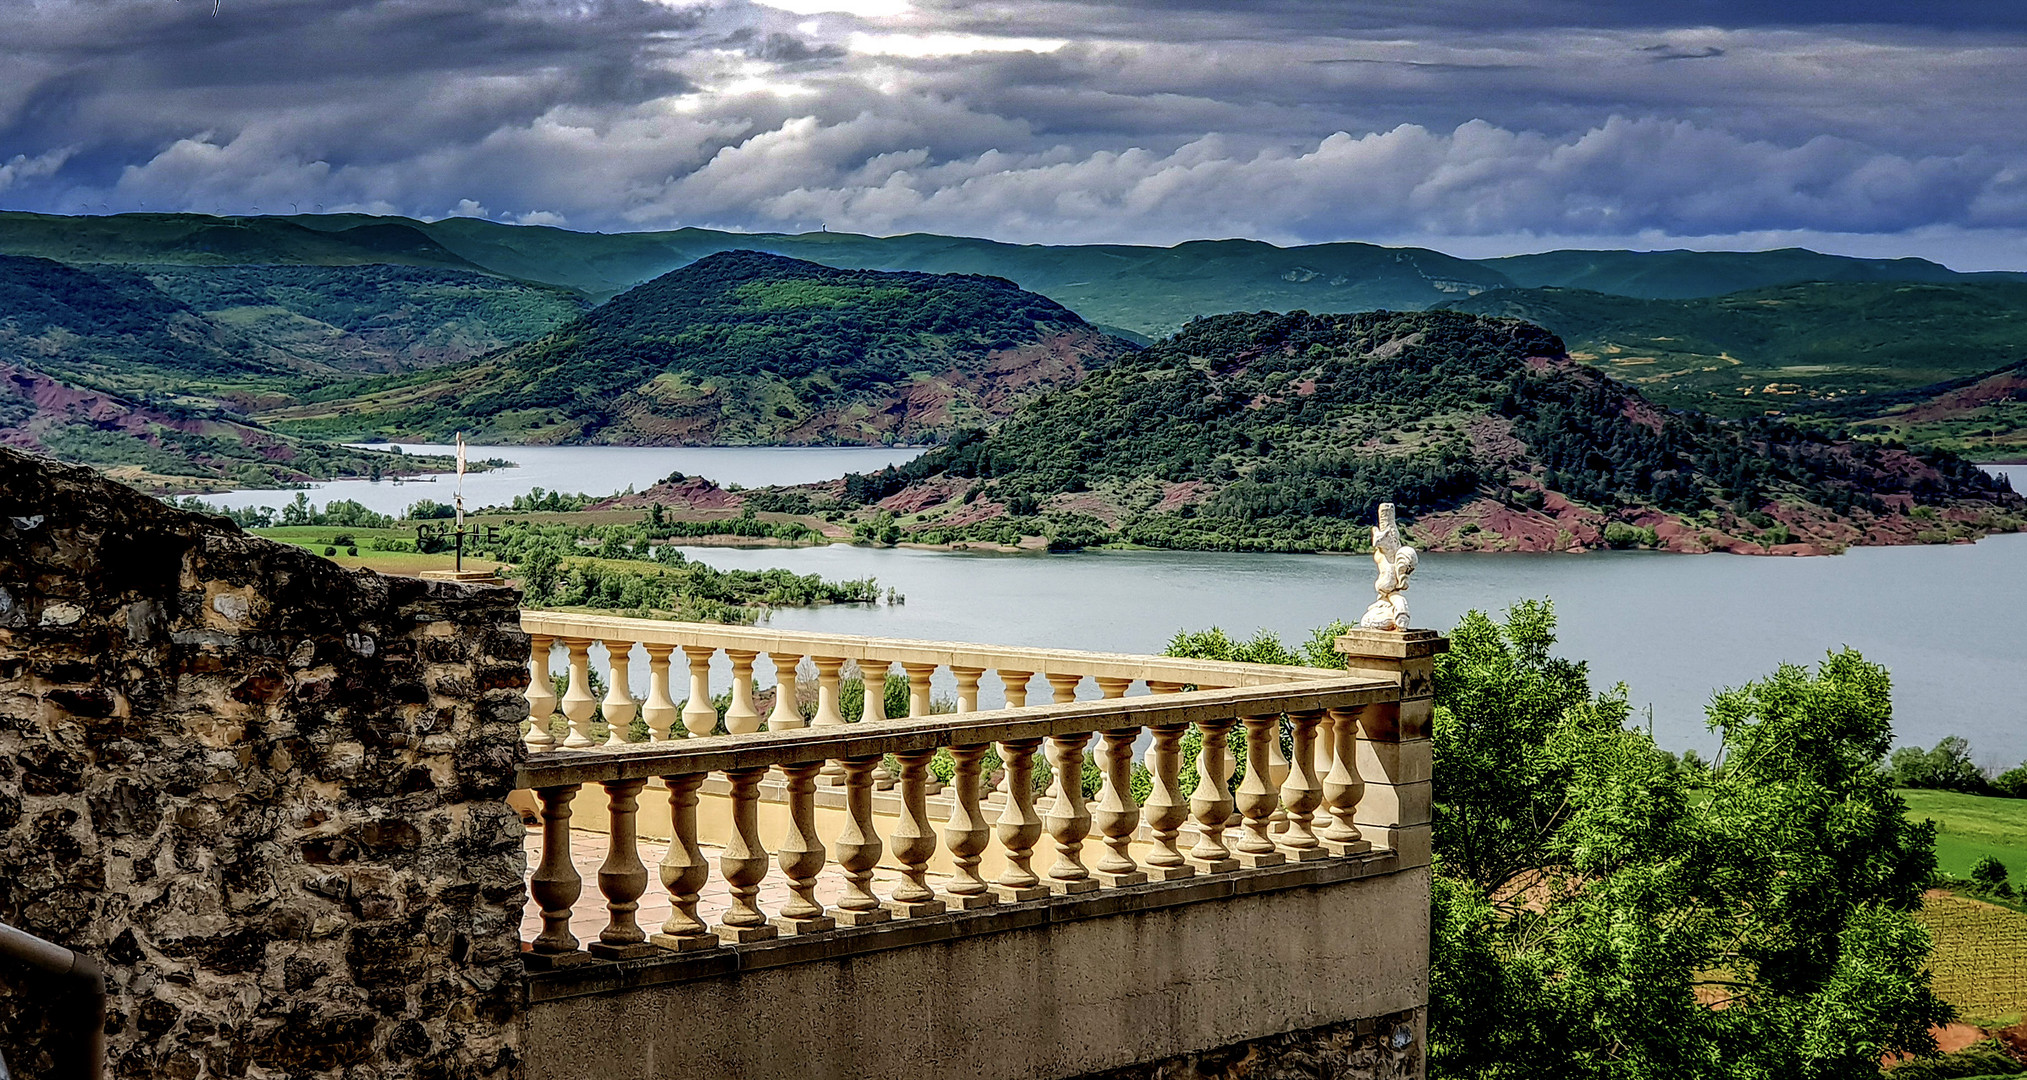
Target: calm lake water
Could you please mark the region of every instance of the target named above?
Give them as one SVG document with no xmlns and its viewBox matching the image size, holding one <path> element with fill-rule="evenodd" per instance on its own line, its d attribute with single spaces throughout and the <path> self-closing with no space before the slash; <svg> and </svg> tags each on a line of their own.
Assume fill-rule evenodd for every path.
<svg viewBox="0 0 2027 1080">
<path fill-rule="evenodd" d="M 508 504 L 513 497 L 540 487 L 550 491 L 607 495 L 650 486 L 674 472 L 703 476 L 723 485 L 753 486 L 806 483 L 836 478 L 850 472 L 874 471 L 913 459 L 923 451 L 918 447 L 788 448 L 713 447 L 679 448 L 471 446 L 466 447 L 469 461 L 499 458 L 515 462 L 517 467 L 468 474 L 462 482 L 468 508 Z M 318 505 L 337 500 L 352 499 L 379 513 L 398 513 L 424 498 L 449 504 L 456 487 L 454 476 L 397 483 L 393 481 L 341 480 L 307 485 L 307 498 Z M 245 490 L 201 497 L 213 505 L 237 508 L 281 506 L 293 500 L 295 491 Z M 403 445 L 404 454 L 454 454 L 454 446 L 434 444 Z"/>
<path fill-rule="evenodd" d="M 2027 535 L 2007 535 L 1973 545 L 1856 549 L 1837 557 L 1781 558 L 1617 552 L 1565 555 L 1431 554 L 1424 558 L 1410 594 L 1417 623 L 1447 629 L 1467 609 L 1497 611 L 1522 598 L 1553 598 L 1559 612 L 1562 654 L 1589 660 L 1596 686 L 1622 682 L 1665 746 L 1715 750 L 1702 713 L 1712 689 L 1761 677 L 1783 661 L 1814 663 L 1828 650 L 1850 645 L 1894 672 L 1897 742 L 1930 745 L 1947 734 L 1963 734 L 1986 764 L 2027 760 Z M 770 624 L 781 628 L 1115 651 L 1159 651 L 1176 631 L 1219 625 L 1238 635 L 1266 628 L 1292 641 L 1334 618 L 1355 618 L 1370 601 L 1371 564 L 1364 558 L 1174 552 L 1113 552 L 1009 556 L 833 546 L 795 549 L 689 548 L 690 556 L 723 568 L 781 567 L 838 578 L 874 577 L 905 594 L 904 605 L 777 610 Z M 810 481 L 906 461 L 913 449 L 675 449 L 515 447 L 476 451 L 519 460 L 525 467 L 467 477 L 468 505 L 503 501 L 532 487 L 599 493 L 642 487 L 675 470 L 746 485 Z M 447 499 L 448 485 L 325 484 L 311 499 L 352 498 L 389 512 L 425 496 Z M 236 505 L 278 505 L 274 491 L 210 497 Z M 2027 489 L 2027 466 L 1997 466 L 2020 489 Z M 987 678 L 983 703 L 996 704 L 997 685 Z"/>
</svg>

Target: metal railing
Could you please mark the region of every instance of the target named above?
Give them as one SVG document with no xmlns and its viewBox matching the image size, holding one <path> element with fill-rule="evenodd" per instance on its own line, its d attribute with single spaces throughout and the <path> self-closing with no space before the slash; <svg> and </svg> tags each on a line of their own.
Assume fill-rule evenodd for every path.
<svg viewBox="0 0 2027 1080">
<path fill-rule="evenodd" d="M 4 924 L 0 924 L 0 958 L 12 961 L 49 977 L 46 986 L 58 996 L 67 993 L 79 999 L 80 1014 L 63 1026 L 72 1038 L 56 1050 L 57 1066 L 50 1080 L 100 1080 L 105 1051 L 106 994 L 103 970 L 89 957 Z M 9 1073 L 4 1059 L 0 1059 L 0 1080 L 7 1080 Z"/>
</svg>

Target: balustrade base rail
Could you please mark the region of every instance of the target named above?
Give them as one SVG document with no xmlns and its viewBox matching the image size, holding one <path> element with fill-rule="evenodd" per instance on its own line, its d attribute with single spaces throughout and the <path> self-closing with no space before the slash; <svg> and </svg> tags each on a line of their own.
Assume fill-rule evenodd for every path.
<svg viewBox="0 0 2027 1080">
<path fill-rule="evenodd" d="M 979 910 L 953 910 L 937 915 L 772 939 L 748 944 L 721 943 L 703 950 L 684 952 L 661 950 L 635 959 L 602 961 L 588 954 L 524 953 L 529 1001 L 539 1002 L 674 983 L 941 942 L 1005 931 L 1224 900 L 1290 889 L 1313 888 L 1395 873 L 1403 867 L 1393 851 L 1377 851 L 1219 874 L 1001 904 Z"/>
</svg>

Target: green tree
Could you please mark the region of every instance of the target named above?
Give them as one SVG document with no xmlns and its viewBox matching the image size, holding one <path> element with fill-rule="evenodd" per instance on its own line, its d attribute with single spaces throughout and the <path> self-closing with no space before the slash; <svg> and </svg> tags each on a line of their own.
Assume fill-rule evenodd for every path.
<svg viewBox="0 0 2027 1080">
<path fill-rule="evenodd" d="M 525 595 L 533 601 L 539 601 L 548 597 L 553 593 L 558 582 L 560 559 L 553 547 L 544 544 L 532 547 L 522 561 L 521 574 Z"/>
<path fill-rule="evenodd" d="M 1994 856 L 1987 854 L 1979 858 L 1972 866 L 1970 872 L 1970 879 L 1979 886 L 1989 890 L 1998 891 L 2008 885 L 2009 873 L 2007 867 Z"/>
<path fill-rule="evenodd" d="M 1522 604 L 1502 627 L 1475 613 L 1460 625 L 1436 678 L 1436 876 L 1432 917 L 1431 1058 L 1435 1074 L 1456 1077 L 1874 1078 L 1883 1053 L 1932 1051 L 1928 1028 L 1950 1014 L 1927 987 L 1928 936 L 1912 916 L 1934 867 L 1932 827 L 1910 824 L 1879 765 L 1890 740 L 1890 688 L 1886 672 L 1849 650 L 1829 655 L 1815 672 L 1786 664 L 1764 681 L 1717 694 L 1709 710 L 1724 751 L 1709 773 L 1682 770 L 1642 732 L 1625 726 L 1624 689 L 1593 696 L 1582 666 L 1552 658 L 1553 614 L 1547 605 Z"/>
<path fill-rule="evenodd" d="M 1932 1052 L 1929 1027 L 1951 1014 L 1928 988 L 1929 937 L 1913 916 L 1934 866 L 1932 825 L 1910 823 L 1881 763 L 1892 737 L 1888 675 L 1850 650 L 1829 655 L 1814 671 L 1786 664 L 1763 681 L 1716 694 L 1708 712 L 1723 748 L 1713 764 L 1675 758 L 1630 724 L 1624 687 L 1594 694 L 1585 665 L 1556 657 L 1553 605 L 1526 601 L 1499 622 L 1473 611 L 1461 621 L 1435 671 L 1435 872 L 1431 888 L 1430 1075 L 1473 1080 L 1567 1077 L 1589 1080 L 1872 1080 L 1883 1054 Z M 1177 636 L 1171 653 L 1288 662 L 1293 653 L 1268 634 L 1241 643 L 1216 630 Z M 1324 646 L 1337 628 L 1324 628 L 1304 651 Z"/>
</svg>

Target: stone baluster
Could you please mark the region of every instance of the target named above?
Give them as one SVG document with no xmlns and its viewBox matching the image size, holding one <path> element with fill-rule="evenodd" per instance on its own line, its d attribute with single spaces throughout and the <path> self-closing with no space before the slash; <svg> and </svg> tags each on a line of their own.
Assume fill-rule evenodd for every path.
<svg viewBox="0 0 2027 1080">
<path fill-rule="evenodd" d="M 716 650 L 714 646 L 682 646 L 690 671 L 690 683 L 689 694 L 681 713 L 684 728 L 694 737 L 709 736 L 716 730 L 719 720 L 710 689 L 710 662 Z"/>
<path fill-rule="evenodd" d="M 754 698 L 754 662 L 758 654 L 752 651 L 726 649 L 733 671 L 730 702 L 724 719 L 728 733 L 743 734 L 756 732 L 761 729 L 762 719 L 757 710 Z"/>
<path fill-rule="evenodd" d="M 1056 704 L 1070 703 L 1075 701 L 1078 688 L 1084 676 L 1076 673 L 1045 673 L 1052 691 L 1052 702 Z"/>
<path fill-rule="evenodd" d="M 1277 718 L 1274 728 L 1270 729 L 1266 774 L 1266 780 L 1269 788 L 1277 792 L 1285 782 L 1290 772 L 1290 764 L 1282 748 L 1280 736 L 1280 722 Z M 1277 835 L 1285 831 L 1288 826 L 1286 810 L 1278 801 L 1269 818 L 1270 832 Z"/>
<path fill-rule="evenodd" d="M 932 678 L 937 665 L 901 662 L 908 681 L 910 692 L 910 718 L 926 717 L 932 714 Z M 883 765 L 875 774 L 876 785 L 882 790 L 892 788 L 895 782 Z M 931 775 L 926 790 L 930 795 L 941 792 L 941 786 Z"/>
<path fill-rule="evenodd" d="M 580 790 L 578 784 L 537 789 L 536 793 L 542 805 L 543 839 L 540 861 L 530 878 L 529 889 L 540 910 L 544 928 L 530 947 L 537 953 L 567 953 L 577 950 L 578 940 L 569 928 L 574 906 L 582 893 L 582 879 L 572 862 L 569 824 L 571 813 L 570 804 Z"/>
<path fill-rule="evenodd" d="M 1002 683 L 1005 706 L 1009 708 L 1021 708 L 1027 706 L 1028 684 L 1032 677 L 1032 672 L 1003 669 L 999 669 L 996 674 Z M 1007 792 L 1007 771 L 1003 761 L 1000 780 L 992 789 L 994 794 L 1003 798 Z"/>
<path fill-rule="evenodd" d="M 700 892 L 708 880 L 709 868 L 698 841 L 697 810 L 699 788 L 706 778 L 705 774 L 695 773 L 661 777 L 669 792 L 673 837 L 659 868 L 661 882 L 671 895 L 672 913 L 660 932 L 651 938 L 653 944 L 680 952 L 716 947 L 721 942 L 698 916 L 697 908 Z"/>
<path fill-rule="evenodd" d="M 1095 677 L 1095 681 L 1100 689 L 1102 699 L 1114 699 L 1123 698 L 1133 682 L 1132 679 L 1112 677 Z"/>
<path fill-rule="evenodd" d="M 1147 761 L 1151 776 L 1151 790 L 1145 806 L 1145 819 L 1154 839 L 1154 850 L 1148 854 L 1144 871 L 1152 880 L 1167 881 L 1190 877 L 1195 874 L 1176 845 L 1180 827 L 1188 820 L 1189 808 L 1180 791 L 1180 741 L 1188 725 L 1153 727 Z"/>
<path fill-rule="evenodd" d="M 783 766 L 789 810 L 788 830 L 778 853 L 779 864 L 793 896 L 776 918 L 775 925 L 792 934 L 805 934 L 826 931 L 835 928 L 835 920 L 826 915 L 814 892 L 817 878 L 827 863 L 826 850 L 815 830 L 815 780 L 824 762 L 805 762 Z"/>
<path fill-rule="evenodd" d="M 1028 688 L 1033 672 L 1001 669 L 996 673 L 1002 682 L 1005 701 L 1007 708 L 1019 708 L 1027 706 Z"/>
<path fill-rule="evenodd" d="M 873 660 L 859 660 L 863 690 L 863 705 L 861 722 L 875 722 L 887 719 L 885 696 L 886 679 L 892 663 Z"/>
<path fill-rule="evenodd" d="M 1004 901 L 1017 902 L 1041 899 L 1049 894 L 1031 868 L 1033 849 L 1043 832 L 1043 824 L 1035 809 L 1033 791 L 1034 754 L 1041 743 L 1041 739 L 1019 739 L 996 744 L 1006 767 L 1006 802 L 998 823 L 998 836 L 1006 854 L 1006 868 L 993 888 Z"/>
<path fill-rule="evenodd" d="M 802 658 L 800 654 L 792 654 L 769 652 L 769 657 L 774 666 L 776 682 L 774 703 L 767 722 L 769 732 L 805 728 L 807 724 L 796 699 L 796 687 L 797 669 Z"/>
<path fill-rule="evenodd" d="M 876 830 L 872 809 L 872 772 L 880 757 L 869 756 L 844 759 L 847 821 L 837 843 L 838 862 L 845 871 L 845 891 L 837 906 L 836 921 L 845 926 L 866 926 L 890 920 L 893 916 L 870 889 L 874 871 L 883 853 L 883 846 Z"/>
<path fill-rule="evenodd" d="M 888 720 L 885 695 L 886 679 L 892 662 L 860 660 L 863 702 L 860 723 Z M 882 758 L 869 775 L 875 790 L 888 790 L 894 787 L 895 779 L 886 767 Z M 842 783 L 842 778 L 829 778 L 830 783 Z"/>
<path fill-rule="evenodd" d="M 598 705 L 590 690 L 588 651 L 592 642 L 587 639 L 566 638 L 564 642 L 568 659 L 569 675 L 566 691 L 561 700 L 561 708 L 568 721 L 570 730 L 562 746 L 573 749 L 584 748 L 598 745 L 589 735 L 589 725 Z"/>
<path fill-rule="evenodd" d="M 1244 819 L 1236 855 L 1242 865 L 1255 868 L 1279 865 L 1286 861 L 1274 843 L 1271 831 L 1271 816 L 1279 803 L 1276 787 L 1270 782 L 1271 757 L 1269 745 L 1278 742 L 1278 716 L 1244 716 L 1247 754 L 1244 773 L 1236 795 L 1236 804 Z"/>
<path fill-rule="evenodd" d="M 1234 803 L 1227 785 L 1232 770 L 1226 736 L 1235 722 L 1231 718 L 1198 721 L 1197 726 L 1202 738 L 1202 748 L 1198 760 L 1199 781 L 1190 799 L 1190 807 L 1199 832 L 1199 841 L 1186 856 L 1189 864 L 1201 873 L 1222 873 L 1237 869 L 1240 864 L 1231 855 L 1224 841 L 1224 830 L 1231 815 Z"/>
<path fill-rule="evenodd" d="M 655 947 L 647 943 L 647 935 L 637 924 L 638 901 L 647 888 L 648 874 L 638 854 L 637 830 L 638 796 L 646 784 L 646 778 L 602 782 L 608 797 L 609 837 L 607 857 L 596 875 L 601 893 L 606 897 L 609 915 L 607 926 L 601 930 L 598 941 L 587 948 L 592 955 L 614 960 L 635 959 L 655 954 Z"/>
<path fill-rule="evenodd" d="M 952 782 L 955 798 L 946 824 L 945 841 L 953 856 L 956 874 L 944 893 L 945 902 L 954 909 L 969 910 L 990 906 L 997 901 L 978 871 L 982 854 L 988 844 L 991 832 L 981 808 L 981 767 L 986 745 L 954 745 L 950 752 L 954 767 Z"/>
<path fill-rule="evenodd" d="M 1323 809 L 1329 818 L 1320 836 L 1321 847 L 1331 855 L 1342 856 L 1359 854 L 1371 850 L 1371 843 L 1364 838 L 1354 818 L 1365 787 L 1356 758 L 1356 711 L 1333 708 L 1326 713 L 1326 737 L 1329 744 L 1330 767 L 1322 782 Z"/>
<path fill-rule="evenodd" d="M 1082 771 L 1085 747 L 1090 738 L 1088 733 L 1048 737 L 1047 756 L 1055 775 L 1049 794 L 1051 801 L 1043 821 L 1057 851 L 1057 859 L 1050 868 L 1045 884 L 1057 895 L 1072 895 L 1097 889 L 1099 885 L 1081 861 L 1081 847 L 1091 829 L 1092 817 L 1082 791 Z"/>
<path fill-rule="evenodd" d="M 602 642 L 608 653 L 608 687 L 606 695 L 601 704 L 601 710 L 608 728 L 606 743 L 610 745 L 627 742 L 632 722 L 638 712 L 638 707 L 631 693 L 629 671 L 633 641 L 607 640 Z"/>
<path fill-rule="evenodd" d="M 931 681 L 936 665 L 930 664 L 903 662 L 902 666 L 907 675 L 910 691 L 910 718 L 931 716 L 932 705 Z"/>
<path fill-rule="evenodd" d="M 810 725 L 815 727 L 842 726 L 846 721 L 840 709 L 841 687 L 841 671 L 845 662 L 844 658 L 818 656 L 811 658 L 818 671 L 818 705 Z"/>
<path fill-rule="evenodd" d="M 550 729 L 551 718 L 557 709 L 559 699 L 554 689 L 550 668 L 550 661 L 555 639 L 551 636 L 530 634 L 530 681 L 524 694 L 529 704 L 530 728 L 523 739 L 531 752 L 540 752 L 553 748 L 557 741 Z"/>
<path fill-rule="evenodd" d="M 946 908 L 926 882 L 927 864 L 936 851 L 936 836 L 928 817 L 926 803 L 929 763 L 936 751 L 931 748 L 897 753 L 895 757 L 900 767 L 899 783 L 901 810 L 899 820 L 891 835 L 894 856 L 902 865 L 903 880 L 894 888 L 888 909 L 906 919 L 942 914 Z"/>
<path fill-rule="evenodd" d="M 1120 887 L 1140 884 L 1148 881 L 1148 874 L 1140 870 L 1131 855 L 1130 847 L 1141 820 L 1140 808 L 1132 793 L 1132 752 L 1140 730 L 1136 727 L 1103 731 L 1101 757 L 1104 784 L 1092 818 L 1109 849 L 1092 870 L 1097 879 L 1109 887 Z"/>
<path fill-rule="evenodd" d="M 1279 840 L 1283 852 L 1290 861 L 1310 861 L 1328 856 L 1313 831 L 1313 816 L 1323 799 L 1323 784 L 1318 774 L 1316 746 L 1323 713 L 1316 711 L 1291 713 L 1293 759 L 1286 777 L 1280 788 L 1280 798 L 1286 812 L 1287 828 Z"/>
<path fill-rule="evenodd" d="M 671 658 L 676 646 L 668 644 L 647 643 L 643 645 L 649 659 L 650 677 L 649 694 L 641 709 L 642 718 L 650 730 L 652 741 L 667 741 L 674 738 L 679 711 L 671 695 Z"/>
<path fill-rule="evenodd" d="M 977 711 L 980 679 L 984 673 L 984 669 L 952 666 L 952 670 L 957 686 L 957 712 L 962 713 Z"/>
<path fill-rule="evenodd" d="M 767 874 L 769 858 L 760 839 L 757 820 L 758 785 L 770 769 L 766 766 L 726 770 L 730 790 L 732 835 L 720 859 L 721 872 L 730 887 L 730 907 L 722 919 L 718 936 L 728 943 L 743 943 L 773 939 L 779 932 L 756 906 L 759 889 Z"/>
</svg>

